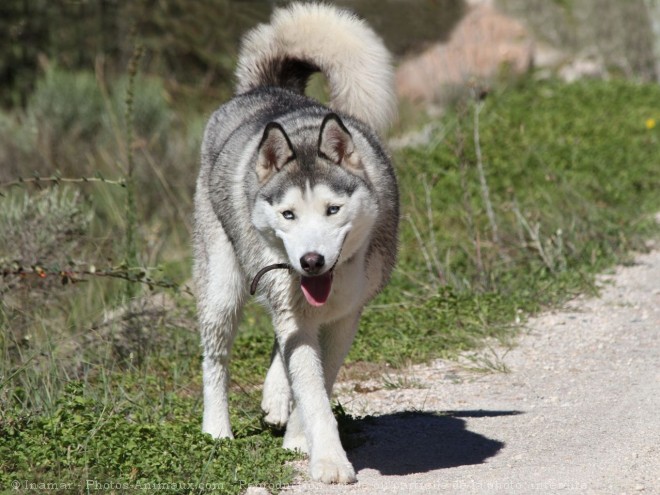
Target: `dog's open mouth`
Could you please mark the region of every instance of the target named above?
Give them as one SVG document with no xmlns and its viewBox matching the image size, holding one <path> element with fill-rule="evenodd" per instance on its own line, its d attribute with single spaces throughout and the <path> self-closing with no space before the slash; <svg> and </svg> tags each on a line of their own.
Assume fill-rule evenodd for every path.
<svg viewBox="0 0 660 495">
<path fill-rule="evenodd" d="M 310 277 L 306 276 L 301 276 L 301 289 L 308 303 L 313 306 L 318 307 L 325 304 L 330 294 L 333 280 L 333 269 L 324 274 Z"/>
<path fill-rule="evenodd" d="M 308 303 L 313 306 L 318 307 L 325 304 L 330 294 L 333 278 L 333 268 L 324 274 L 315 276 L 301 276 L 301 289 Z M 258 283 L 262 276 L 267 272 L 274 269 L 287 269 L 292 272 L 293 267 L 287 263 L 277 263 L 266 267 L 260 270 L 254 278 L 250 286 L 250 294 L 255 295 Z"/>
</svg>

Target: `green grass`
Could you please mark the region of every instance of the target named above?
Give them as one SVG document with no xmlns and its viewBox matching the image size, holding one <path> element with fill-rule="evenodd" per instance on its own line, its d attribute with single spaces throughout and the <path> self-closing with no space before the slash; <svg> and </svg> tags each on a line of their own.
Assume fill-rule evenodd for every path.
<svg viewBox="0 0 660 495">
<path fill-rule="evenodd" d="M 151 376 L 149 396 L 139 385 L 136 389 L 123 382 L 120 400 L 108 401 L 106 397 L 92 397 L 80 382 L 71 382 L 54 404 L 54 408 L 48 415 L 22 416 L 20 411 L 0 423 L 2 470 L 0 482 L 6 488 L 16 479 L 66 485 L 70 492 L 85 493 L 92 486 L 95 492 L 97 486 L 128 487 L 114 492 L 140 491 L 150 486 L 170 486 L 175 493 L 239 493 L 249 485 L 286 484 L 293 470 L 283 464 L 297 456 L 278 447 L 278 439 L 262 430 L 244 426 L 245 419 L 239 420 L 236 440 L 215 441 L 201 433 L 199 417 L 201 410 L 171 391 L 159 390 L 163 382 Z"/>
<path fill-rule="evenodd" d="M 622 82 L 582 82 L 570 86 L 557 83 L 529 84 L 491 96 L 481 110 L 480 145 L 499 233 L 498 242 L 493 242 L 476 171 L 471 106 L 464 106 L 444 119 L 440 138 L 421 149 L 404 150 L 396 157 L 403 201 L 400 260 L 391 284 L 367 311 L 349 360 L 367 359 L 398 364 L 449 355 L 474 345 L 484 338 L 508 336 L 516 316 L 530 314 L 584 292 L 595 292 L 594 275 L 612 264 L 626 260 L 630 250 L 644 250 L 644 241 L 659 231 L 652 215 L 660 209 L 660 158 L 656 151 L 660 137 L 660 129 L 646 127 L 646 119 L 658 117 L 654 102 L 660 93 L 656 87 Z"/>
<path fill-rule="evenodd" d="M 527 83 L 489 95 L 480 110 L 479 143 L 499 237 L 494 240 L 477 174 L 473 103 L 460 103 L 439 121 L 437 135 L 423 148 L 402 150 L 395 154 L 402 195 L 400 260 L 389 286 L 366 311 L 348 362 L 388 363 L 398 367 L 478 347 L 486 339 L 510 339 L 526 316 L 585 292 L 596 293 L 593 275 L 629 258 L 630 250 L 644 250 L 644 240 L 659 232 L 652 215 L 660 209 L 660 127 L 646 126 L 647 119 L 660 120 L 660 87 L 623 82 Z M 11 480 L 71 483 L 74 492 L 85 493 L 87 480 L 116 484 L 187 483 L 168 492 L 181 493 L 208 491 L 205 482 L 222 484 L 222 493 L 239 493 L 247 484 L 267 484 L 274 492 L 293 478 L 286 461 L 294 457 L 280 448 L 280 440 L 260 424 L 260 387 L 268 365 L 273 336 L 266 312 L 250 304 L 234 347 L 231 414 L 237 441 L 213 441 L 201 433 L 201 374 L 199 341 L 194 328 L 194 300 L 181 291 L 166 291 L 162 305 L 148 303 L 136 309 L 137 317 L 106 321 L 102 319 L 122 304 L 122 283 L 95 279 L 71 286 L 26 284 L 11 289 L 0 305 L 0 488 L 11 491 Z M 176 126 L 170 114 L 156 104 L 153 119 L 174 132 L 172 142 L 148 141 L 137 155 L 141 185 L 151 177 L 157 183 L 141 206 L 163 204 L 163 209 L 149 209 L 140 227 L 140 258 L 146 265 L 162 267 L 162 275 L 184 283 L 190 266 L 185 220 L 191 212 L 170 211 L 166 206 L 182 196 L 182 204 L 191 204 L 185 185 L 196 157 L 188 150 L 200 118 L 187 130 Z M 69 238 L 65 228 L 60 246 L 83 258 L 107 256 L 123 227 L 122 190 L 108 186 L 88 185 L 71 211 L 95 214 L 83 237 Z M 148 165 L 174 149 L 182 160 L 178 165 L 169 158 L 159 170 Z M 25 194 L 34 199 L 42 193 L 14 189 L 2 202 Z M 109 164 L 108 147 L 89 152 Z M 350 418 L 339 408 L 340 424 L 350 424 Z M 59 150 L 72 149 L 65 141 Z"/>
</svg>

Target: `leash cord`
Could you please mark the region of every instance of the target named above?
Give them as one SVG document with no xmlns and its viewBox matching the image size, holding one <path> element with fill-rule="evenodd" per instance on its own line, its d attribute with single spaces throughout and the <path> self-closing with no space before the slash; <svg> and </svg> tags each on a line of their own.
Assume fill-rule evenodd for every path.
<svg viewBox="0 0 660 495">
<path fill-rule="evenodd" d="M 292 270 L 293 268 L 290 264 L 286 263 L 275 263 L 277 264 L 270 265 L 263 268 L 256 274 L 250 286 L 250 295 L 255 295 L 258 283 L 261 277 L 267 272 L 274 269 L 285 269 Z"/>
</svg>

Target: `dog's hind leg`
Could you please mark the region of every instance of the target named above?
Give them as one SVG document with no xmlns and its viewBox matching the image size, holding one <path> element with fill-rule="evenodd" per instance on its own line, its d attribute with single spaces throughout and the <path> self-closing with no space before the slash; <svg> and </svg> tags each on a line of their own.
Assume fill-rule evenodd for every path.
<svg viewBox="0 0 660 495">
<path fill-rule="evenodd" d="M 277 340 L 275 340 L 271 360 L 271 364 L 264 383 L 263 396 L 261 407 L 265 414 L 264 421 L 273 426 L 279 428 L 283 428 L 287 423 L 291 409 L 292 399 L 291 390 L 286 370 L 279 347 Z"/>
<path fill-rule="evenodd" d="M 210 242 L 198 246 L 195 267 L 195 276 L 198 295 L 198 314 L 203 352 L 203 393 L 204 397 L 203 432 L 211 434 L 214 438 L 232 437 L 228 408 L 229 358 L 246 294 L 245 281 L 232 247 L 224 233 L 219 228 Z"/>
</svg>

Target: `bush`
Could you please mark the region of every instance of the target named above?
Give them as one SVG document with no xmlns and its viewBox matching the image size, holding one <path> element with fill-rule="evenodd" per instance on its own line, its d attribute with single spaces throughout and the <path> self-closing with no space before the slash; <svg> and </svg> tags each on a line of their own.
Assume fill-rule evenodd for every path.
<svg viewBox="0 0 660 495">
<path fill-rule="evenodd" d="M 103 99 L 93 74 L 88 72 L 73 72 L 63 71 L 54 67 L 48 69 L 43 77 L 38 80 L 35 89 L 28 102 L 27 113 L 32 124 L 40 130 L 40 138 L 44 146 L 54 150 L 64 141 L 76 138 L 84 140 L 93 138 L 98 132 L 101 126 L 103 107 Z"/>
</svg>

